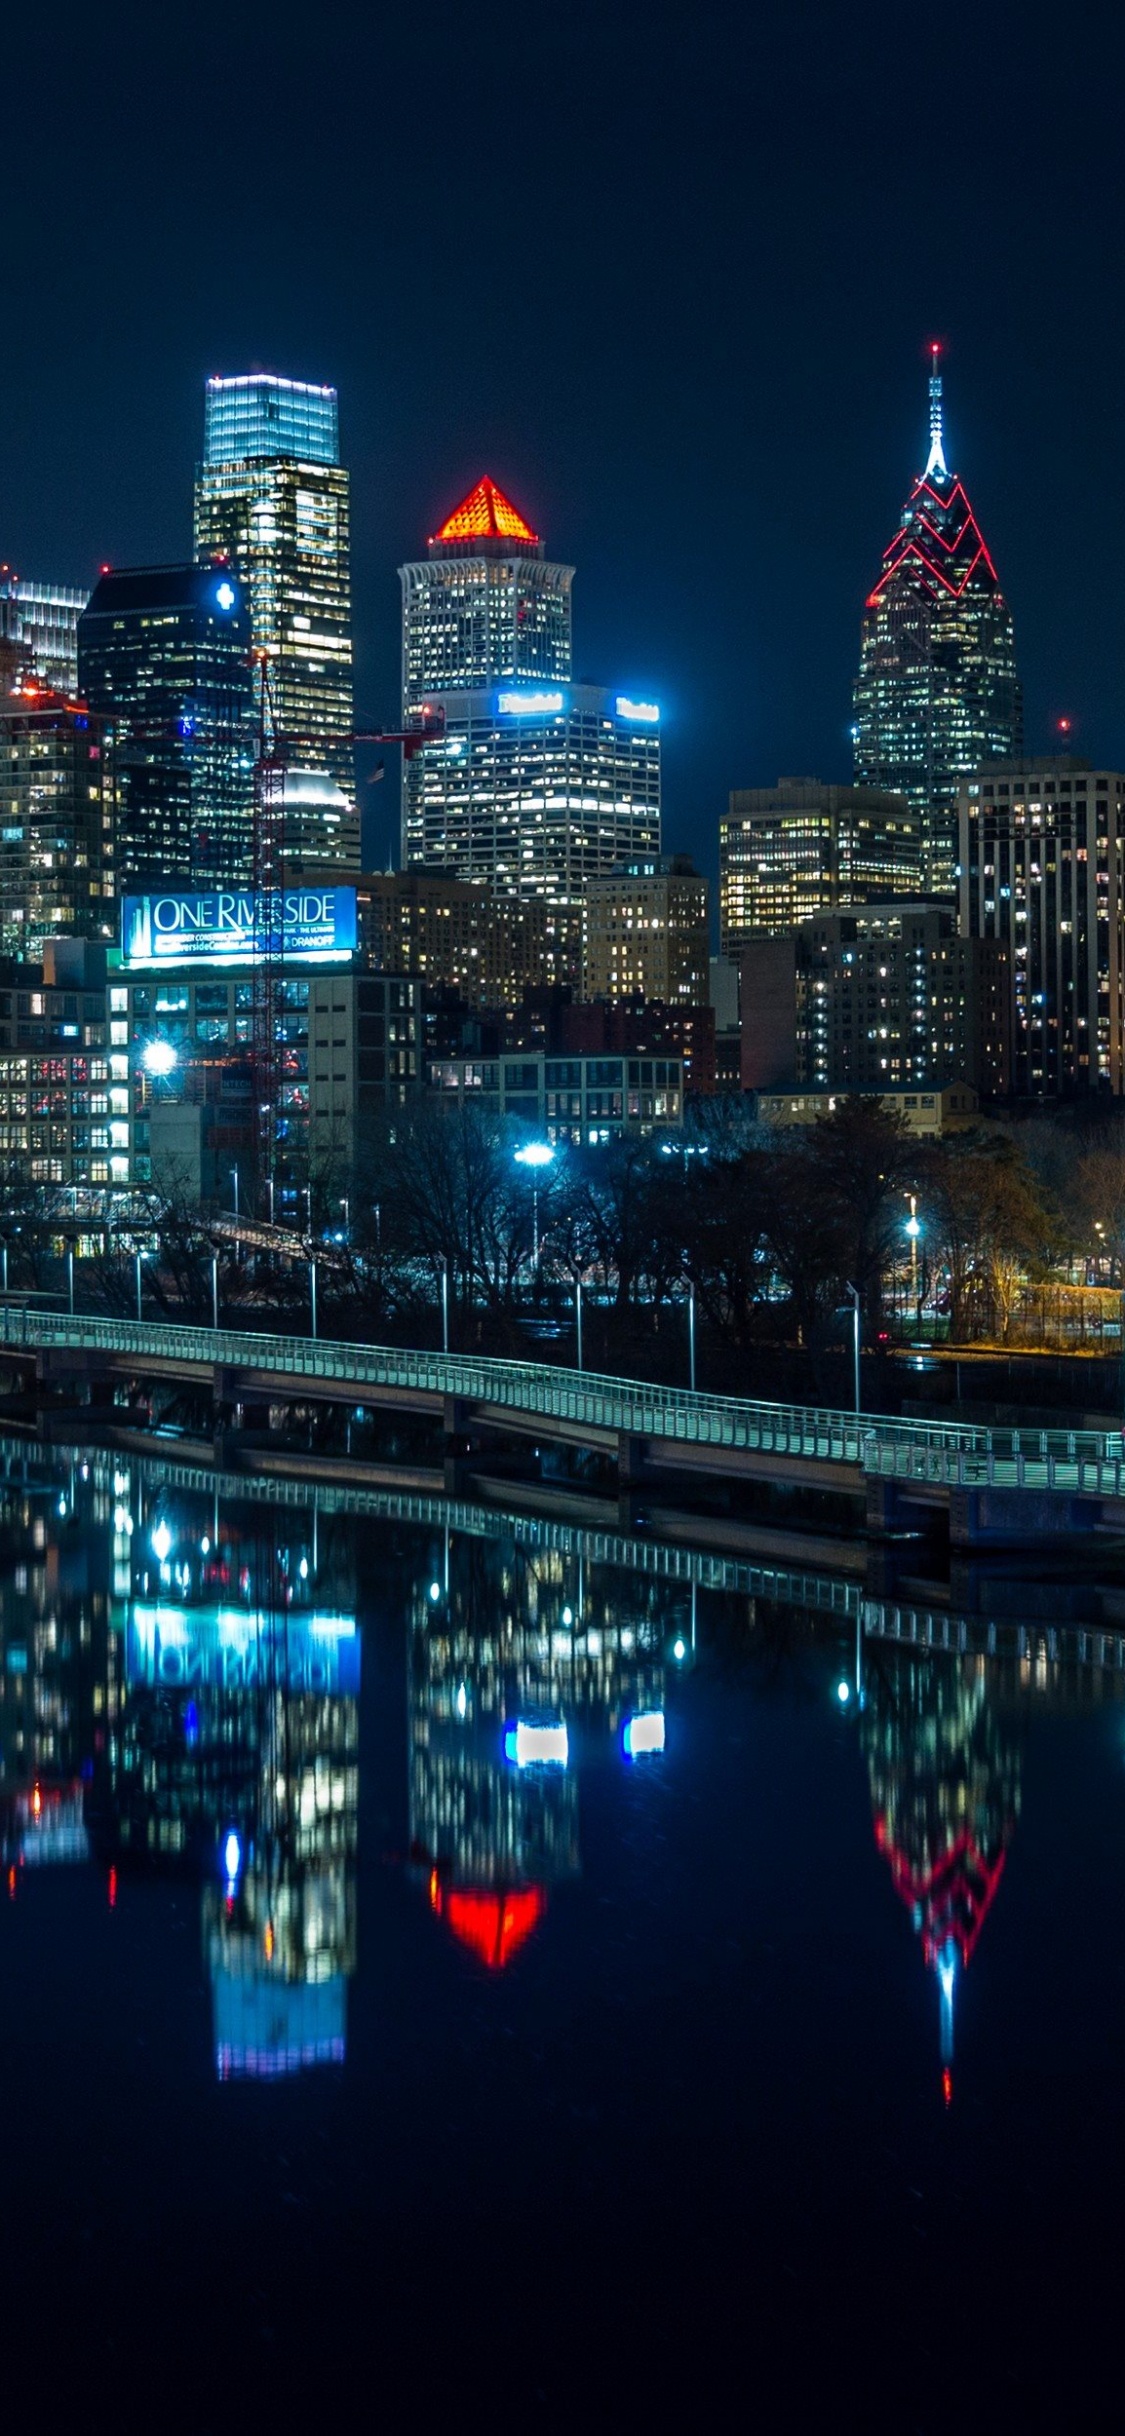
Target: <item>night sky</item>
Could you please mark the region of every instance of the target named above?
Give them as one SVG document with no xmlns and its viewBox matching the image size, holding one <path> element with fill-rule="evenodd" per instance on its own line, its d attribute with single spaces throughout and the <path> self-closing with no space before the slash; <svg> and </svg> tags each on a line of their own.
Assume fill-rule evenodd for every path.
<svg viewBox="0 0 1125 2436">
<path fill-rule="evenodd" d="M 2 57 L 5 229 L 1 250 L 0 555 L 28 577 L 91 583 L 97 568 L 187 555 L 205 375 L 263 367 L 339 385 L 343 454 L 352 471 L 358 713 L 394 724 L 398 706 L 398 567 L 483 470 L 506 486 L 558 556 L 576 563 L 576 674 L 660 698 L 665 709 L 665 841 L 713 863 L 727 788 L 795 772 L 848 776 L 850 699 L 863 601 L 925 448 L 927 339 L 946 340 L 946 453 L 965 479 L 1014 613 L 1030 745 L 1045 750 L 1060 713 L 1073 717 L 1075 750 L 1118 766 L 1125 760 L 1120 457 L 1123 404 L 1121 102 L 1125 20 L 1105 6 L 1032 17 L 1018 6 L 835 6 L 498 8 L 199 5 L 137 8 L 109 3 L 6 21 Z M 396 787 L 375 791 L 369 847 L 383 859 L 396 821 Z"/>
</svg>

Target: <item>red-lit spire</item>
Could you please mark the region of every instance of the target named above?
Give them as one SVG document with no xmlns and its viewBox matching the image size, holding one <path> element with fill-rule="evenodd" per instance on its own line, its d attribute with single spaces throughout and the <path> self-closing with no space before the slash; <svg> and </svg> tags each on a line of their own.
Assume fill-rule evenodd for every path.
<svg viewBox="0 0 1125 2436">
<path fill-rule="evenodd" d="M 474 539 L 499 538 L 526 542 L 538 546 L 539 537 L 489 476 L 485 476 L 450 513 L 435 535 L 430 537 L 430 546 Z"/>
</svg>

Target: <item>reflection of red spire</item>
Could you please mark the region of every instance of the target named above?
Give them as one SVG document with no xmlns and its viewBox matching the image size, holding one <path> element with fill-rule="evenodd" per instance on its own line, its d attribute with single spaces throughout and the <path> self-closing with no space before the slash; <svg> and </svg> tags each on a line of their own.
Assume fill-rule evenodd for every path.
<svg viewBox="0 0 1125 2436">
<path fill-rule="evenodd" d="M 969 1962 L 998 1887 L 1006 1857 L 1003 1849 L 991 1864 L 966 1832 L 960 1833 L 930 1868 L 916 1876 L 907 1857 L 888 1841 L 885 1818 L 880 1814 L 875 1819 L 876 1843 L 889 1862 L 896 1890 L 907 1907 L 920 1913 L 925 1961 L 932 1967 L 950 1939 L 957 1945 L 964 1966 Z"/>
<path fill-rule="evenodd" d="M 454 1935 L 477 1954 L 489 1969 L 502 1970 L 539 1923 L 547 1906 L 544 1889 L 534 1886 L 518 1890 L 492 1889 L 452 1889 L 444 1887 L 436 1869 L 430 1876 L 430 1902 L 435 1913 L 446 1920 Z"/>
</svg>

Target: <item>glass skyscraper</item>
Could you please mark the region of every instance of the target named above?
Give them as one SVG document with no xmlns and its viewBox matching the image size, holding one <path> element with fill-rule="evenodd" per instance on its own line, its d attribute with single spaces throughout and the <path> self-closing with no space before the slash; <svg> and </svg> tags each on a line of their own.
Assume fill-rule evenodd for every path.
<svg viewBox="0 0 1125 2436">
<path fill-rule="evenodd" d="M 987 760 L 1018 755 L 1022 748 L 1022 700 L 1017 674 L 1012 620 L 995 569 L 960 478 L 947 469 L 943 445 L 941 383 L 935 347 L 930 385 L 930 449 L 924 472 L 916 479 L 864 614 L 853 726 L 856 782 L 903 794 L 923 815 L 927 890 L 951 896 L 956 888 L 958 792 L 965 779 Z"/>
<path fill-rule="evenodd" d="M 198 561 L 226 558 L 248 588 L 252 647 L 268 660 L 275 736 L 290 766 L 327 773 L 354 800 L 352 657 L 349 551 L 349 479 L 338 457 L 336 391 L 261 373 L 207 381 L 204 454 L 195 482 L 194 547 Z"/>
<path fill-rule="evenodd" d="M 32 958 L 41 955 L 45 939 L 66 931 L 105 940 L 114 934 L 114 794 L 112 756 L 102 725 L 84 706 L 47 689 L 28 687 L 0 704 L 0 954 Z"/>
<path fill-rule="evenodd" d="M 89 595 L 83 590 L 18 578 L 7 566 L 0 566 L 0 674 L 7 665 L 12 678 L 25 671 L 59 692 L 73 697 L 78 689 L 77 658 L 77 623 Z"/>
<path fill-rule="evenodd" d="M 204 887 L 227 885 L 250 878 L 254 734 L 249 610 L 242 583 L 229 567 L 188 565 L 111 572 L 102 576 L 78 625 L 79 682 L 85 700 L 107 723 L 112 736 L 117 795 L 115 863 L 118 889 L 163 878 L 189 879 Z"/>
<path fill-rule="evenodd" d="M 501 895 L 539 901 L 546 914 L 545 978 L 581 983 L 583 893 L 587 879 L 660 851 L 659 707 L 571 680 L 570 595 L 573 569 L 546 561 L 539 538 L 497 487 L 486 478 L 455 508 L 430 543 L 428 559 L 403 567 L 403 709 L 407 723 L 427 707 L 444 718 L 444 733 L 409 757 L 403 774 L 403 864 L 446 870 L 462 880 L 487 882 Z"/>
</svg>

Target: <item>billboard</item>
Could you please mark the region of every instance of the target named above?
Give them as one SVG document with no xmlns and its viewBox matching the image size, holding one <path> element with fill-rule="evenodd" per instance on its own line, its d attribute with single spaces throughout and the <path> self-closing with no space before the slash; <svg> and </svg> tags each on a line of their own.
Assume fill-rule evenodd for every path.
<svg viewBox="0 0 1125 2436">
<path fill-rule="evenodd" d="M 257 893 L 250 889 L 208 892 L 176 891 L 123 898 L 121 948 L 124 965 L 134 969 L 160 969 L 192 963 L 225 964 L 256 962 L 267 949 L 285 962 L 339 962 L 353 956 L 357 943 L 356 889 L 348 886 L 296 886 L 290 889 Z"/>
</svg>

